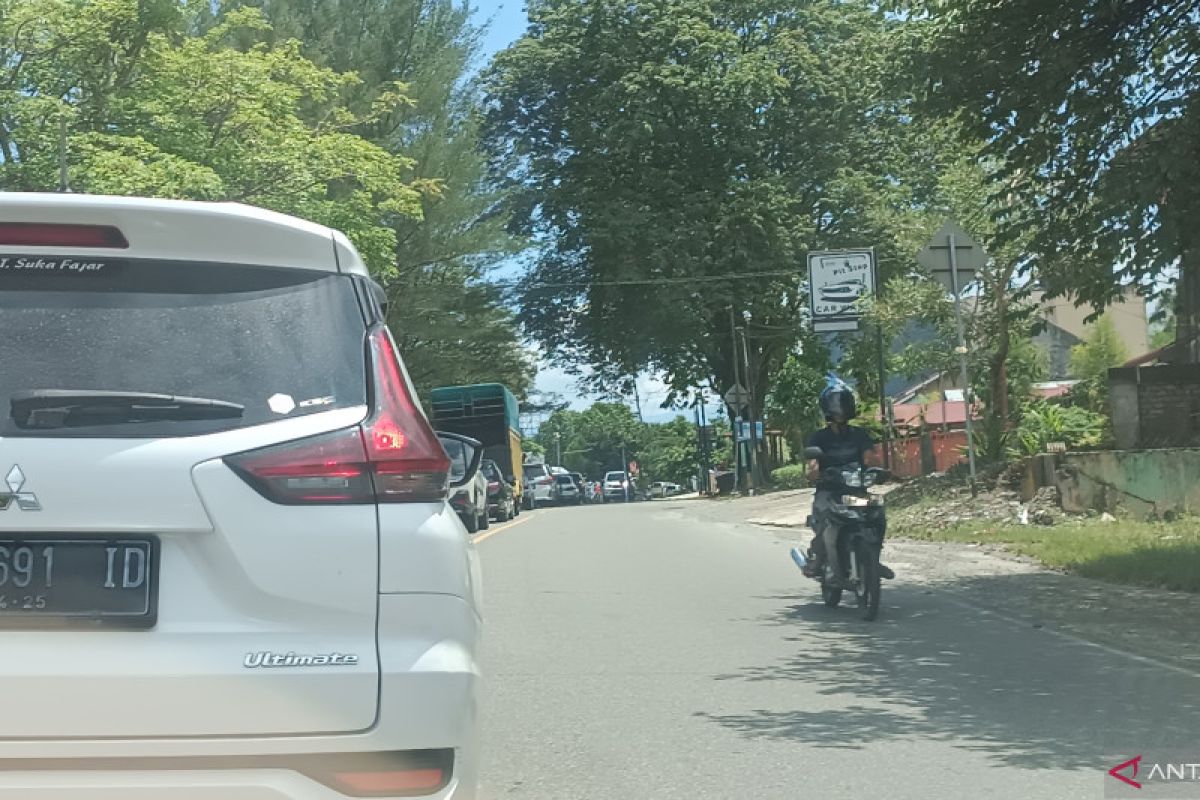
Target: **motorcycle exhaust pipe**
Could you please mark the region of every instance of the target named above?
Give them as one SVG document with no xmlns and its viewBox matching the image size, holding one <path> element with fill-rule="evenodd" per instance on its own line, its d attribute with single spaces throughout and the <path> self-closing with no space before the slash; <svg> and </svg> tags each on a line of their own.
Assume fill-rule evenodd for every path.
<svg viewBox="0 0 1200 800">
<path fill-rule="evenodd" d="M 805 571 L 808 564 L 807 559 L 801 550 L 797 547 L 793 547 L 790 552 L 793 560 L 802 571 Z"/>
</svg>

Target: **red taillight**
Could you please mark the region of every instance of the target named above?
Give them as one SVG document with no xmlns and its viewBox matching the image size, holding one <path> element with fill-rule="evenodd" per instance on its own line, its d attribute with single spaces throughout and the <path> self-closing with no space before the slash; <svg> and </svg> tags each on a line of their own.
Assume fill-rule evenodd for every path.
<svg viewBox="0 0 1200 800">
<path fill-rule="evenodd" d="M 356 427 L 228 457 L 225 462 L 269 500 L 286 504 L 332 503 L 361 503 L 374 501 L 374 492 L 361 430 Z"/>
<path fill-rule="evenodd" d="M 285 504 L 330 504 L 384 502 L 437 502 L 446 499 L 450 461 L 423 414 L 412 400 L 393 346 L 385 327 L 372 330 L 369 339 L 375 401 L 372 417 L 361 426 L 226 457 L 226 463 L 269 500 Z"/>
<path fill-rule="evenodd" d="M 498 492 L 500 489 L 500 483 L 497 481 L 488 481 L 488 492 Z"/>
<path fill-rule="evenodd" d="M 99 225 L 44 223 L 22 223 L 0 222 L 0 245 L 11 246 L 67 247 L 121 249 L 129 248 L 128 242 L 122 232 L 116 227 Z"/>
<path fill-rule="evenodd" d="M 543 476 L 545 477 L 538 478 L 536 482 L 540 485 L 552 485 L 555 481 L 553 477 L 547 476 Z"/>
<path fill-rule="evenodd" d="M 380 502 L 414 502 L 437 501 L 444 499 L 447 493 L 450 460 L 433 430 L 411 395 L 393 344 L 386 328 L 380 326 L 373 329 L 369 337 L 376 395 L 374 415 L 364 427 L 368 458 L 372 464 L 377 497 Z"/>
</svg>

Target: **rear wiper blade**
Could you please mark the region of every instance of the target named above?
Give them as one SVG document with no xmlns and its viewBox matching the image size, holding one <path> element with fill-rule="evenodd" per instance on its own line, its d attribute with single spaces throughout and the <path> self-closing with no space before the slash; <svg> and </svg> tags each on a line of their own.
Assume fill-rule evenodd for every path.
<svg viewBox="0 0 1200 800">
<path fill-rule="evenodd" d="M 222 400 L 139 392 L 46 389 L 18 392 L 10 396 L 10 416 L 20 428 L 39 429 L 163 421 L 180 421 L 241 418 L 245 410 L 243 405 Z"/>
</svg>

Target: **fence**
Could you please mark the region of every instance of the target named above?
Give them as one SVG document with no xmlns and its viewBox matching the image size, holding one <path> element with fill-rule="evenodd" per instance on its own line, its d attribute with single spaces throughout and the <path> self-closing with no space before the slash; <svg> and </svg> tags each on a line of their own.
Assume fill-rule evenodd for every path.
<svg viewBox="0 0 1200 800">
<path fill-rule="evenodd" d="M 890 443 L 891 471 L 895 476 L 905 478 L 915 477 L 934 472 L 945 472 L 953 466 L 966 460 L 965 449 L 967 445 L 966 433 L 962 429 L 948 431 L 928 431 L 922 436 L 913 436 L 894 440 Z M 923 439 L 927 440 L 923 456 Z"/>
</svg>

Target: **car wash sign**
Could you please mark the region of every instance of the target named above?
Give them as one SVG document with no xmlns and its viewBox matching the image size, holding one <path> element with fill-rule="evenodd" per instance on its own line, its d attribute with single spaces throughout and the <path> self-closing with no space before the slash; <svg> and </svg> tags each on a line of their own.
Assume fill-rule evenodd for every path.
<svg viewBox="0 0 1200 800">
<path fill-rule="evenodd" d="M 814 332 L 858 331 L 862 311 L 858 302 L 860 298 L 874 296 L 876 287 L 875 251 L 869 249 L 809 253 L 808 261 L 810 308 Z"/>
</svg>

